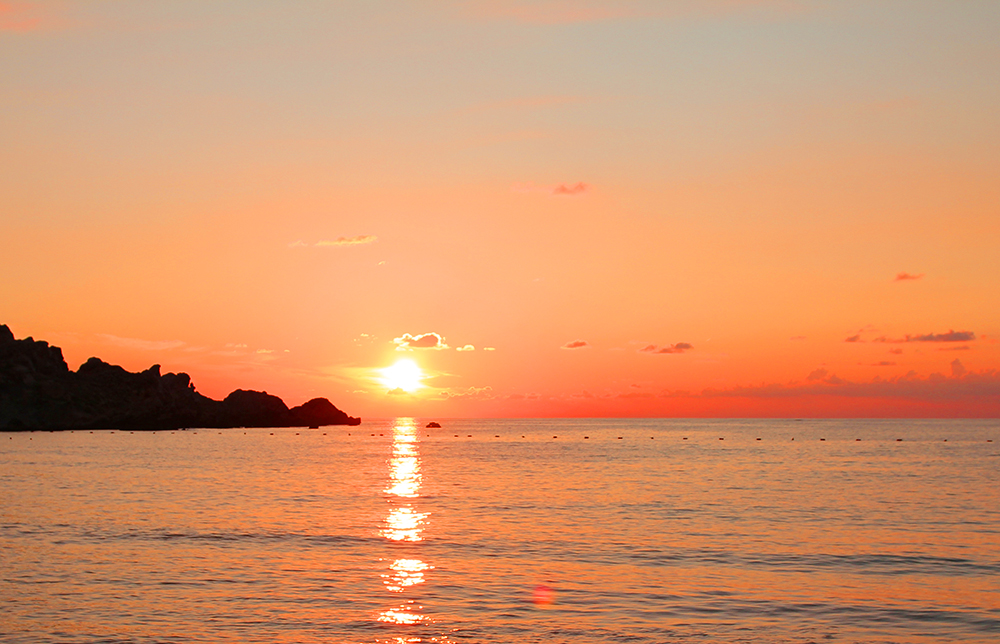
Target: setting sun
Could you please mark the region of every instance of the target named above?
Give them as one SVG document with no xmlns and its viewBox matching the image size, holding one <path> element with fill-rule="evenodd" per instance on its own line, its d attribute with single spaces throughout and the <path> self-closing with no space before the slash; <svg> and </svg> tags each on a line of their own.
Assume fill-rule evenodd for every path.
<svg viewBox="0 0 1000 644">
<path fill-rule="evenodd" d="M 381 382 L 391 390 L 401 389 L 406 392 L 411 393 L 422 386 L 420 382 L 423 377 L 423 373 L 421 369 L 414 361 L 407 359 L 403 359 L 398 361 L 392 366 L 381 369 Z"/>
</svg>

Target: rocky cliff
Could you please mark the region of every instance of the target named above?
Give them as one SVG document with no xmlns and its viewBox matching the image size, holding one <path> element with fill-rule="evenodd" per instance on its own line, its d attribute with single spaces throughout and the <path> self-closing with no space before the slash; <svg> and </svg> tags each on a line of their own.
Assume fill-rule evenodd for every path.
<svg viewBox="0 0 1000 644">
<path fill-rule="evenodd" d="M 145 429 L 318 426 L 331 425 L 358 425 L 361 419 L 348 416 L 324 398 L 316 398 L 290 410 L 281 399 L 265 392 L 236 390 L 221 402 L 197 393 L 187 374 L 161 373 L 158 364 L 138 374 L 92 357 L 75 372 L 69 369 L 59 348 L 29 337 L 18 341 L 6 325 L 0 325 L 0 430 Z"/>
</svg>

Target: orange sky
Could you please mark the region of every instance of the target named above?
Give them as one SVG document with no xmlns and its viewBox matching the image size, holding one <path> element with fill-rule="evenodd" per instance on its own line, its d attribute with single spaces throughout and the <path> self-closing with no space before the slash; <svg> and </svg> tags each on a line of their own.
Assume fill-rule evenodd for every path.
<svg viewBox="0 0 1000 644">
<path fill-rule="evenodd" d="M 218 399 L 237 387 L 266 390 L 293 405 L 323 395 L 354 416 L 1000 416 L 1000 45 L 1000 5 L 991 2 L 607 1 L 240 3 L 200 2 L 0 2 L 0 324 L 62 347 L 72 369 L 93 354 L 136 371 L 158 362 L 164 370 L 189 372 L 200 392 Z M 419 363 L 426 377 L 414 393 L 388 392 L 377 371 L 404 357 Z"/>
</svg>

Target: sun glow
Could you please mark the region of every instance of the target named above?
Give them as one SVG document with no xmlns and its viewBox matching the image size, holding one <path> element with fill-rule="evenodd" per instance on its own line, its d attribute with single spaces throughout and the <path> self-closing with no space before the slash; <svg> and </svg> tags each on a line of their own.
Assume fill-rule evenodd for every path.
<svg viewBox="0 0 1000 644">
<path fill-rule="evenodd" d="M 420 382 L 424 375 L 421 369 L 414 361 L 407 359 L 401 359 L 391 366 L 380 370 L 382 383 L 391 390 L 396 390 L 400 389 L 410 394 L 422 386 Z"/>
</svg>

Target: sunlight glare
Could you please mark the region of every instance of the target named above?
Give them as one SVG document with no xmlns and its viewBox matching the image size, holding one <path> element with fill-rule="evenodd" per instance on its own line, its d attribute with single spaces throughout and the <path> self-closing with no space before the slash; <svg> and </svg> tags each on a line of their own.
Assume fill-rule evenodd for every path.
<svg viewBox="0 0 1000 644">
<path fill-rule="evenodd" d="M 381 382 L 391 390 L 395 390 L 400 389 L 408 393 L 411 393 L 422 386 L 420 382 L 424 375 L 421 369 L 413 360 L 405 359 L 401 359 L 391 366 L 381 369 Z"/>
</svg>

